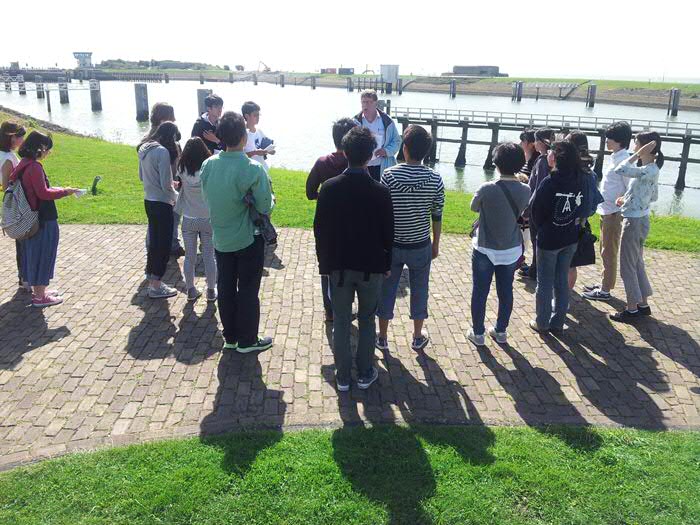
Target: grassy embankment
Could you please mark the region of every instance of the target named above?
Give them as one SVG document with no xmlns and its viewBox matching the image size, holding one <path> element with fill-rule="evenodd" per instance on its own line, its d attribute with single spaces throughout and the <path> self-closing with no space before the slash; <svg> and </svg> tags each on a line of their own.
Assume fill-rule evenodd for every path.
<svg viewBox="0 0 700 525">
<path fill-rule="evenodd" d="M 265 432 L 234 434 L 222 438 L 178 440 L 71 456 L 0 474 L 0 522 L 7 524 L 150 524 L 154 523 L 241 524 L 486 524 L 688 524 L 700 522 L 700 433 L 565 428 L 405 427 L 394 426 L 285 433 Z"/>
<path fill-rule="evenodd" d="M 102 176 L 97 196 L 87 195 L 81 199 L 69 198 L 58 202 L 61 223 L 138 224 L 146 222 L 143 201 L 142 187 L 138 179 L 137 157 L 133 147 L 106 142 L 98 139 L 80 137 L 55 133 L 55 149 L 44 164 L 53 185 L 58 185 L 90 188 L 95 176 Z M 279 226 L 308 228 L 312 226 L 315 204 L 306 199 L 304 186 L 307 173 L 274 168 L 271 173 L 278 202 L 275 212 L 275 223 Z M 647 247 L 700 253 L 700 220 L 679 217 L 655 216 L 652 220 L 651 232 L 647 242 Z M 476 215 L 469 209 L 470 195 L 450 190 L 446 197 L 443 231 L 447 233 L 467 234 Z M 597 217 L 593 217 L 594 231 L 598 228 Z M 0 113 L 0 122 L 8 117 Z"/>
</svg>

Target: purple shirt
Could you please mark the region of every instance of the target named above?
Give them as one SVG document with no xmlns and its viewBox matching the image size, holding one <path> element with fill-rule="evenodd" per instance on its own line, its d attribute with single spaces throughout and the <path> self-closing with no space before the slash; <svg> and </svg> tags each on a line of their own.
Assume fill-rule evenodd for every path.
<svg viewBox="0 0 700 525">
<path fill-rule="evenodd" d="M 342 152 L 335 152 L 321 157 L 315 163 L 309 174 L 306 184 L 306 195 L 309 200 L 316 200 L 318 197 L 318 190 L 321 185 L 329 179 L 339 175 L 349 166 L 346 158 Z"/>
</svg>

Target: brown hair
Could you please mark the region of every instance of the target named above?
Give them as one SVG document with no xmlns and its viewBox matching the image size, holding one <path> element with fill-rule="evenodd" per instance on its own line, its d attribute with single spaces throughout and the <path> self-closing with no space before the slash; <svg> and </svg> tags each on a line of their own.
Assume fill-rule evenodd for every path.
<svg viewBox="0 0 700 525">
<path fill-rule="evenodd" d="M 166 102 L 161 102 L 153 104 L 150 115 L 150 119 L 151 127 L 153 131 L 163 122 L 167 121 L 174 122 L 175 120 L 174 107 Z"/>
<path fill-rule="evenodd" d="M 376 91 L 372 89 L 368 89 L 361 92 L 360 98 L 370 98 L 374 101 L 378 100 L 377 92 Z"/>
<path fill-rule="evenodd" d="M 26 129 L 16 122 L 7 120 L 0 125 L 0 151 L 9 152 L 12 147 L 12 140 L 14 136 L 23 137 L 26 133 Z"/>
</svg>

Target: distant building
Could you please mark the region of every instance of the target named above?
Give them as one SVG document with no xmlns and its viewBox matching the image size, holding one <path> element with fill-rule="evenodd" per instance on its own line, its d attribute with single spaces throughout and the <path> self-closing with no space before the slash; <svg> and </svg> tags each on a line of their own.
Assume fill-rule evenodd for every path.
<svg viewBox="0 0 700 525">
<path fill-rule="evenodd" d="M 505 77 L 509 75 L 501 73 L 500 74 L 498 66 L 453 66 L 453 75 L 468 76 L 491 77 Z"/>
<path fill-rule="evenodd" d="M 18 70 L 20 69 L 19 62 L 17 61 L 15 62 L 11 62 L 10 67 L 11 70 Z"/>
<path fill-rule="evenodd" d="M 354 68 L 342 68 L 342 67 L 338 69 L 338 74 L 341 75 L 354 75 Z"/>
<path fill-rule="evenodd" d="M 337 69 L 335 68 L 322 68 L 320 71 L 321 74 L 337 74 Z"/>
<path fill-rule="evenodd" d="M 399 65 L 384 65 L 384 64 L 380 66 L 380 75 L 384 82 L 391 82 L 395 87 L 398 83 L 399 75 Z"/>
<path fill-rule="evenodd" d="M 92 57 L 92 52 L 74 52 L 73 55 L 77 59 L 78 63 L 78 68 L 93 68 L 91 57 Z"/>
</svg>

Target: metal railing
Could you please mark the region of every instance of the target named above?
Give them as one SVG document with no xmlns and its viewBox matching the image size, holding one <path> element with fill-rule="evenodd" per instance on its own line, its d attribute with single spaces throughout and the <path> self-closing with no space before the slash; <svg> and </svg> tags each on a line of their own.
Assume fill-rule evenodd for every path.
<svg viewBox="0 0 700 525">
<path fill-rule="evenodd" d="M 507 126 L 526 127 L 550 127 L 589 130 L 600 130 L 615 122 L 624 119 L 611 117 L 558 115 L 471 110 L 457 109 L 436 109 L 403 107 L 397 106 L 392 108 L 392 116 L 400 118 L 434 120 L 457 123 L 462 122 L 485 125 L 492 124 L 499 124 Z M 663 135 L 672 136 L 700 135 L 700 123 L 633 119 L 626 119 L 634 131 L 655 131 Z"/>
</svg>

